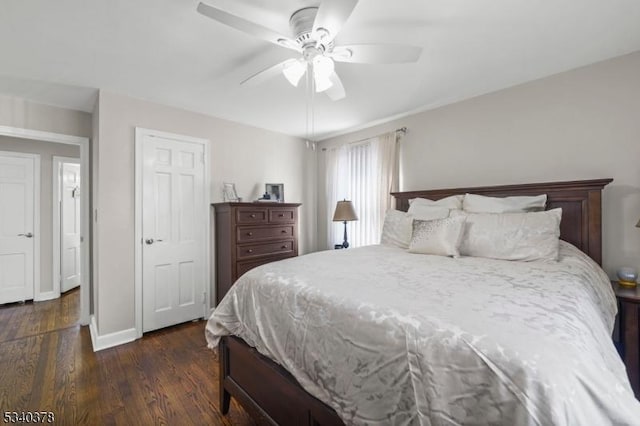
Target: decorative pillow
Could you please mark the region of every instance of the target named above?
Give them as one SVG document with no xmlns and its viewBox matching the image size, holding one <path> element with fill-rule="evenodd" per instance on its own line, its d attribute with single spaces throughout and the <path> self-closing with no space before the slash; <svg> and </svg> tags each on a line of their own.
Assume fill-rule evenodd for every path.
<svg viewBox="0 0 640 426">
<path fill-rule="evenodd" d="M 409 252 L 414 253 L 428 254 L 444 256 L 459 256 L 459 246 L 464 227 L 465 217 L 463 216 L 452 217 L 425 221 L 421 220 L 413 220 L 413 233 L 409 247 Z"/>
<path fill-rule="evenodd" d="M 519 213 L 537 211 L 543 211 L 546 205 L 547 195 L 543 194 L 538 196 L 523 196 L 501 197 L 491 197 L 473 194 L 465 194 L 463 202 L 463 210 L 474 213 Z"/>
<path fill-rule="evenodd" d="M 409 200 L 410 206 L 416 205 L 427 206 L 432 206 L 445 207 L 449 209 L 462 209 L 464 195 L 454 195 L 438 200 L 433 200 L 422 198 L 417 198 Z"/>
<path fill-rule="evenodd" d="M 413 218 L 407 213 L 394 209 L 386 211 L 381 238 L 381 244 L 397 246 L 404 249 L 408 248 L 411 240 L 412 232 L 412 226 Z"/>
<path fill-rule="evenodd" d="M 524 213 L 506 213 L 502 214 L 490 213 L 482 213 L 452 212 L 453 217 L 462 216 L 466 218 L 462 239 L 459 249 L 461 255 L 508 260 L 529 261 L 539 260 L 554 261 L 558 260 L 561 215 L 563 210 L 559 208 L 547 211 Z"/>
<path fill-rule="evenodd" d="M 414 203 L 410 205 L 407 213 L 415 219 L 423 220 L 427 220 L 440 219 L 448 217 L 450 213 L 450 208 L 440 206 L 424 205 L 418 203 Z"/>
</svg>

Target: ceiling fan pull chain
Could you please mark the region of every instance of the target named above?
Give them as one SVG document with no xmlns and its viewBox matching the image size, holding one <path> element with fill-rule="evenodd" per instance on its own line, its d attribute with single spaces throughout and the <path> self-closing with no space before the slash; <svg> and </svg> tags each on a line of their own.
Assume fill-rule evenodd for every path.
<svg viewBox="0 0 640 426">
<path fill-rule="evenodd" d="M 315 136 L 315 123 L 314 104 L 316 88 L 315 85 L 315 78 L 313 77 L 315 70 L 313 70 L 314 65 L 310 62 L 310 67 L 313 72 L 309 73 L 310 77 L 311 84 L 310 97 L 310 117 L 311 137 L 312 142 Z"/>
</svg>

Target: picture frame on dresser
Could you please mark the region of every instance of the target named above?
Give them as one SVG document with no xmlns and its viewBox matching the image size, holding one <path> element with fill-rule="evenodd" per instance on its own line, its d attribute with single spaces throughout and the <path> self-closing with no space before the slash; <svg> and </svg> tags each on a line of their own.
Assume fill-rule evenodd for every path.
<svg viewBox="0 0 640 426">
<path fill-rule="evenodd" d="M 240 199 L 237 194 L 236 188 L 235 187 L 235 183 L 231 183 L 225 182 L 223 184 L 223 200 L 226 202 L 236 202 L 240 201 Z"/>
<path fill-rule="evenodd" d="M 284 203 L 284 184 L 280 183 L 265 183 L 265 194 L 269 194 L 270 200 L 275 202 Z"/>
</svg>

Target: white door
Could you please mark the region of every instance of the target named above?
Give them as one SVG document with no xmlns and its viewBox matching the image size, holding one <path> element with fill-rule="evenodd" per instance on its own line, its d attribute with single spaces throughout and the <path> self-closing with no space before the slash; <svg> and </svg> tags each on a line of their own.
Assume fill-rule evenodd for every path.
<svg viewBox="0 0 640 426">
<path fill-rule="evenodd" d="M 81 208 L 80 198 L 81 194 L 80 167 L 80 163 L 66 162 L 62 162 L 60 171 L 61 175 L 60 223 L 61 225 L 60 233 L 61 237 L 61 263 L 60 267 L 61 275 L 61 292 L 65 292 L 77 287 L 80 285 L 81 275 L 81 233 L 80 220 Z"/>
<path fill-rule="evenodd" d="M 34 184 L 35 180 L 36 160 L 34 156 L 16 156 L 0 154 L 0 304 L 33 299 L 34 293 L 34 229 L 35 195 Z"/>
<path fill-rule="evenodd" d="M 205 192 L 204 145 L 147 135 L 142 142 L 142 251 L 143 332 L 148 331 L 203 317 L 205 313 L 205 269 L 206 237 L 204 229 L 206 219 Z"/>
</svg>

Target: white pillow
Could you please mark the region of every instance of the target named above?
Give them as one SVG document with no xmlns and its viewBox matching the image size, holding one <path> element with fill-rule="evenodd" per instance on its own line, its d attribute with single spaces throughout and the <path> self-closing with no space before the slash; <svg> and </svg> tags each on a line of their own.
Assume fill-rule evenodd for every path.
<svg viewBox="0 0 640 426">
<path fill-rule="evenodd" d="M 451 209 L 462 209 L 464 195 L 455 195 L 437 200 L 433 200 L 422 198 L 409 199 L 410 206 L 416 205 L 432 206 L 445 207 Z"/>
<path fill-rule="evenodd" d="M 410 205 L 407 213 L 415 219 L 423 220 L 427 220 L 440 219 L 448 217 L 450 212 L 450 208 L 439 206 L 425 205 L 418 203 L 414 203 Z"/>
<path fill-rule="evenodd" d="M 457 216 L 442 219 L 428 220 L 429 221 L 417 220 L 413 220 L 413 232 L 409 248 L 409 252 L 414 253 L 427 254 L 445 256 L 459 256 L 459 246 L 464 227 L 465 216 Z"/>
<path fill-rule="evenodd" d="M 491 197 L 473 194 L 465 194 L 463 202 L 463 210 L 474 213 L 512 213 L 538 211 L 544 210 L 547 198 L 546 194 L 535 196 Z"/>
<path fill-rule="evenodd" d="M 559 249 L 560 226 L 562 209 L 558 208 L 552 210 L 540 212 L 498 214 L 494 213 L 470 213 L 459 211 L 452 211 L 452 217 L 465 216 L 466 220 L 462 239 L 459 249 L 461 255 L 508 260 L 529 261 L 540 260 L 557 261 Z"/>
<path fill-rule="evenodd" d="M 412 232 L 412 226 L 413 218 L 407 213 L 394 209 L 386 211 L 381 238 L 381 244 L 396 246 L 404 249 L 408 248 L 411 240 Z"/>
</svg>

